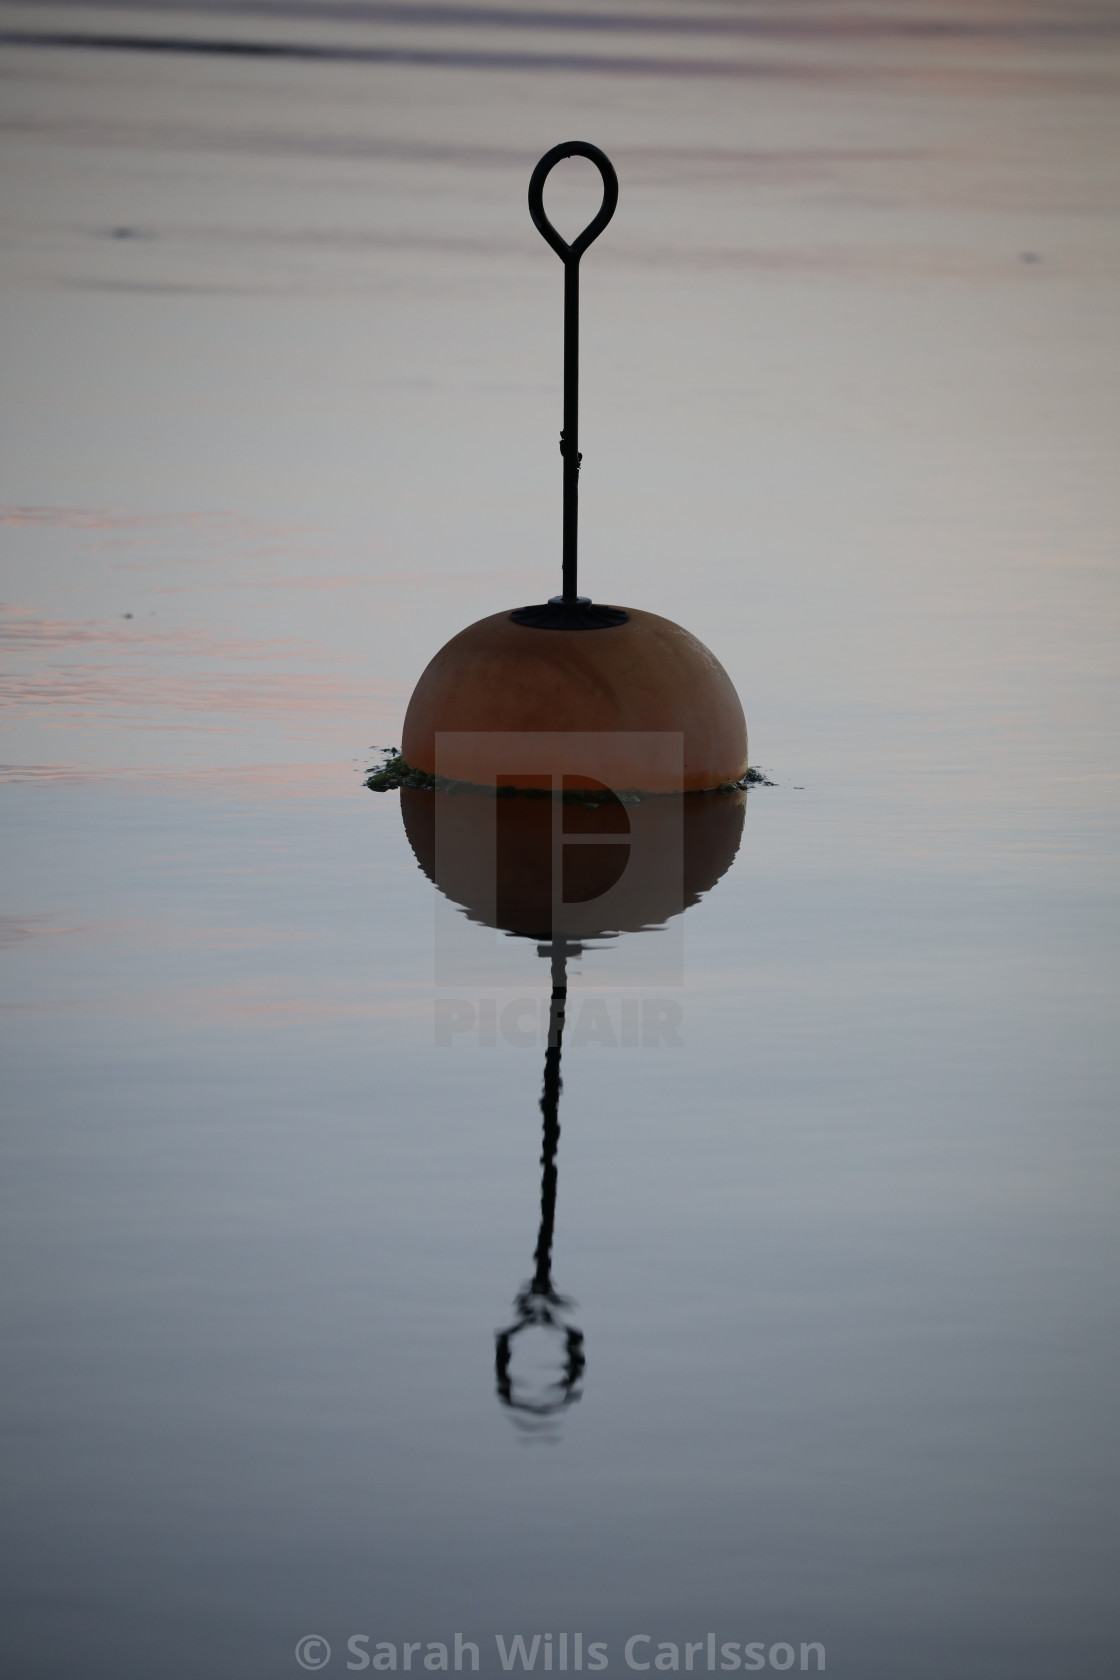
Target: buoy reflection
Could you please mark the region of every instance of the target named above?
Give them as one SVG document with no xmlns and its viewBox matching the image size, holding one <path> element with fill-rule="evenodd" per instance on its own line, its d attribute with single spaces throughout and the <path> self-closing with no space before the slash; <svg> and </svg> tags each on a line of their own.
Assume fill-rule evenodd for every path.
<svg viewBox="0 0 1120 1680">
<path fill-rule="evenodd" d="M 561 798 L 497 797 L 483 789 L 454 794 L 401 787 L 401 809 L 406 833 L 421 870 L 472 921 L 539 942 L 558 936 L 583 941 L 658 927 L 694 904 L 720 880 L 738 852 L 746 809 L 746 792 L 660 795 L 629 805 L 609 790 L 572 792 Z"/>
<path fill-rule="evenodd" d="M 584 1334 L 571 1320 L 572 1301 L 556 1288 L 551 1272 L 557 1198 L 561 1065 L 570 960 L 584 953 L 586 940 L 621 936 L 655 928 L 695 904 L 726 872 L 738 851 L 746 809 L 746 793 L 661 795 L 630 804 L 606 789 L 550 797 L 502 796 L 481 790 L 452 793 L 401 788 L 402 818 L 417 862 L 435 886 L 472 920 L 536 942 L 539 954 L 550 961 L 552 988 L 540 1107 L 542 1122 L 540 1217 L 531 1277 L 514 1296 L 515 1320 L 496 1332 L 495 1377 L 498 1399 L 527 1439 L 558 1440 L 558 1416 L 580 1398 L 587 1363 Z"/>
</svg>

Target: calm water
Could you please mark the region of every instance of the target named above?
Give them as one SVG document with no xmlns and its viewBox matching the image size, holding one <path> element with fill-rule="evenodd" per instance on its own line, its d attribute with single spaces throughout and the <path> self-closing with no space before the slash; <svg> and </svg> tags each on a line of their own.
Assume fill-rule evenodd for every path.
<svg viewBox="0 0 1120 1680">
<path fill-rule="evenodd" d="M 1116 685 L 1120 12 L 1080 0 L 589 7 L 183 6 L 2 5 L 4 428 L 1 473 L 6 714 L 4 807 L 6 1675 L 261 1680 L 300 1674 L 295 1649 L 360 1672 L 361 1651 L 434 1664 L 459 1632 L 501 1674 L 498 1640 L 541 1635 L 535 1669 L 601 1641 L 612 1676 L 657 1656 L 708 1672 L 708 1634 L 765 1665 L 859 1680 L 1110 1680 L 1120 1669 L 1116 1608 Z M 475 1023 L 437 1045 L 436 899 L 404 836 L 398 795 L 363 790 L 372 746 L 397 742 L 410 688 L 432 652 L 461 625 L 558 585 L 560 266 L 528 223 L 524 191 L 536 157 L 569 136 L 604 146 L 622 181 L 618 217 L 584 263 L 583 567 L 594 594 L 678 618 L 715 650 L 742 694 L 754 761 L 779 785 L 751 791 L 736 862 L 682 923 L 679 1045 L 626 1044 L 627 968 L 676 934 L 635 935 L 574 964 L 551 1275 L 586 1357 L 569 1405 L 535 1428 L 497 1392 L 494 1343 L 533 1269 L 540 1177 L 541 1048 L 477 1021 L 548 993 L 549 967 L 526 942 L 512 989 L 454 993 Z M 573 163 L 548 204 L 573 229 L 598 201 L 594 176 Z"/>
</svg>

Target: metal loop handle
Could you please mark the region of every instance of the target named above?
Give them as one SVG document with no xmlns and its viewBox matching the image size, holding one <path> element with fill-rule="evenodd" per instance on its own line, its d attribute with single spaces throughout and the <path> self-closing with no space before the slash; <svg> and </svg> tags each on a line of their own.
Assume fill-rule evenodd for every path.
<svg viewBox="0 0 1120 1680">
<path fill-rule="evenodd" d="M 532 173 L 528 196 L 530 215 L 535 226 L 564 264 L 564 338 L 563 427 L 559 441 L 563 464 L 563 593 L 546 604 L 519 609 L 511 615 L 513 622 L 532 628 L 587 630 L 613 627 L 627 622 L 627 614 L 620 609 L 596 605 L 578 594 L 577 575 L 578 480 L 581 460 L 578 432 L 579 358 L 579 263 L 583 253 L 610 222 L 618 202 L 618 179 L 609 158 L 596 146 L 576 140 L 556 145 L 541 158 Z M 543 206 L 543 188 L 550 171 L 559 161 L 577 155 L 595 164 L 604 185 L 603 199 L 597 215 L 570 244 L 564 240 L 549 221 Z"/>
<path fill-rule="evenodd" d="M 533 224 L 565 264 L 578 263 L 583 253 L 605 228 L 613 217 L 618 201 L 618 179 L 612 163 L 603 151 L 589 143 L 573 141 L 559 144 L 547 152 L 536 165 L 530 181 L 528 196 L 529 209 Z M 602 177 L 604 191 L 603 200 L 597 215 L 571 243 L 566 242 L 548 219 L 543 206 L 543 191 L 546 178 L 557 163 L 573 156 L 582 157 L 594 164 Z"/>
</svg>

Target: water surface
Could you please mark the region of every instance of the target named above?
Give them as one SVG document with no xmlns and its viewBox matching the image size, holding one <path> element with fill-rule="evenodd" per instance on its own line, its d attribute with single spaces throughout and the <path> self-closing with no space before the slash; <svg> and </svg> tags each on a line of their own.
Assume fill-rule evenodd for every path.
<svg viewBox="0 0 1120 1680">
<path fill-rule="evenodd" d="M 768 1671 L 816 1642 L 850 1680 L 1035 1680 L 1116 1673 L 1115 1046 L 1117 19 L 1114 7 L 1036 3 L 859 7 L 570 8 L 3 5 L 5 414 L 0 486 L 4 559 L 7 1443 L 6 1670 L 20 1676 L 297 1675 L 296 1641 L 319 1634 L 345 1673 L 349 1640 L 478 1644 L 485 1673 L 503 1672 L 496 1634 L 603 1641 L 612 1675 L 668 1645 L 759 1642 Z M 585 1339 L 580 1394 L 546 1429 L 519 1429 L 495 1382 L 494 1333 L 511 1324 L 538 1237 L 541 1049 L 468 1028 L 437 1045 L 434 894 L 405 840 L 397 796 L 362 789 L 373 746 L 396 744 L 410 688 L 432 652 L 461 625 L 557 587 L 560 267 L 529 224 L 524 193 L 535 158 L 568 136 L 603 145 L 619 168 L 620 212 L 583 266 L 582 561 L 593 593 L 685 622 L 727 666 L 772 787 L 752 790 L 733 868 L 685 917 L 681 1044 L 624 1045 L 616 949 L 573 962 L 572 1017 L 600 1000 L 612 1029 L 566 1043 L 552 1275 Z M 575 164 L 548 199 L 560 226 L 587 218 L 596 186 Z M 550 966 L 526 943 L 518 983 L 493 1001 L 547 998 Z"/>
</svg>

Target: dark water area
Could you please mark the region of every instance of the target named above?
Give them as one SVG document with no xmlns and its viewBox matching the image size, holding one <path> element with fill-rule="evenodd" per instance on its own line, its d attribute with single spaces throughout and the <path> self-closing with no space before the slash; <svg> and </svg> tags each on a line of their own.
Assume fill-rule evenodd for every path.
<svg viewBox="0 0 1120 1680">
<path fill-rule="evenodd" d="M 1086 4 L 576 6 L 8 4 L 0 5 L 5 367 L 0 475 L 3 641 L 4 1412 L 3 1672 L 27 1680 L 421 1672 L 540 1673 L 826 1672 L 848 1680 L 1110 1680 L 1117 1671 L 1117 480 L 1117 9 Z M 621 180 L 618 216 L 583 263 L 581 574 L 597 596 L 679 620 L 714 650 L 740 693 L 763 785 L 735 797 L 706 836 L 684 822 L 685 891 L 617 936 L 542 937 L 527 876 L 494 913 L 439 889 L 433 795 L 365 790 L 427 659 L 464 624 L 551 593 L 559 574 L 560 269 L 526 214 L 528 172 L 549 145 L 578 135 L 609 151 Z M 599 181 L 574 162 L 546 200 L 561 229 L 588 219 Z M 548 1043 L 566 984 L 562 1065 Z"/>
</svg>

